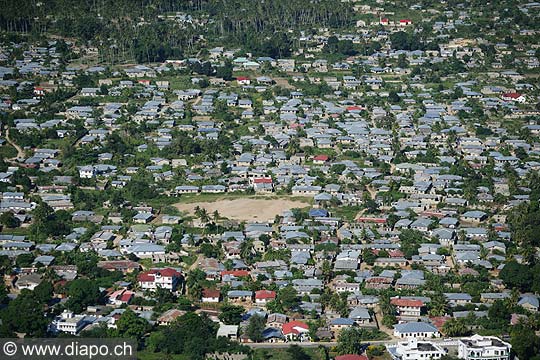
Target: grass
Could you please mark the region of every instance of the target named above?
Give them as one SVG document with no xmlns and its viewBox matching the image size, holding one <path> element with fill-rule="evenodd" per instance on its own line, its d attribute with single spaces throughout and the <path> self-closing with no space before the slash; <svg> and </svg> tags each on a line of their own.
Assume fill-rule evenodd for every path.
<svg viewBox="0 0 540 360">
<path fill-rule="evenodd" d="M 338 217 L 345 219 L 349 221 L 353 221 L 361 210 L 362 208 L 359 206 L 341 206 L 339 207 L 330 209 L 333 216 Z"/>
<path fill-rule="evenodd" d="M 13 158 L 17 156 L 17 150 L 11 145 L 6 142 L 5 145 L 1 146 L 0 147 L 0 158 L 6 159 L 9 158 Z"/>
<path fill-rule="evenodd" d="M 261 349 L 254 349 L 253 356 L 253 360 L 289 360 L 294 358 L 287 352 L 287 348 L 283 348 Z M 317 348 L 302 348 L 309 357 L 314 360 L 323 360 L 324 358 L 321 353 Z"/>
<path fill-rule="evenodd" d="M 173 354 L 153 353 L 146 350 L 141 351 L 137 352 L 137 359 L 142 360 L 189 360 L 189 357 L 179 354 Z"/>
</svg>

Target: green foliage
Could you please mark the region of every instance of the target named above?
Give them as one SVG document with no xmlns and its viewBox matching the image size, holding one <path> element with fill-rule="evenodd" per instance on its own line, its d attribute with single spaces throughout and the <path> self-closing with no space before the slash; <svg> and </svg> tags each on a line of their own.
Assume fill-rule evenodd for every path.
<svg viewBox="0 0 540 360">
<path fill-rule="evenodd" d="M 43 316 L 44 308 L 43 297 L 34 295 L 34 292 L 24 289 L 15 300 L 12 300 L 0 313 L 0 318 L 3 324 L 2 331 L 12 336 L 13 332 L 24 333 L 32 337 L 45 337 L 47 326 L 49 322 L 47 318 Z"/>
<path fill-rule="evenodd" d="M 66 303 L 66 307 L 76 313 L 79 313 L 86 309 L 87 306 L 94 305 L 100 302 L 101 298 L 101 294 L 98 287 L 97 283 L 91 280 L 87 279 L 76 279 L 68 284 L 67 289 L 67 293 L 69 297 L 68 301 Z"/>
<path fill-rule="evenodd" d="M 43 241 L 50 236 L 55 237 L 69 234 L 70 230 L 70 214 L 63 210 L 56 212 L 46 203 L 42 202 L 33 210 L 34 220 L 30 228 L 30 238 L 39 241 Z"/>
<path fill-rule="evenodd" d="M 511 261 L 505 265 L 499 274 L 500 279 L 504 281 L 507 286 L 511 288 L 516 288 L 520 290 L 525 292 L 531 289 L 532 281 L 535 276 L 534 273 L 530 271 L 528 266 L 520 264 L 515 261 Z"/>
<path fill-rule="evenodd" d="M 469 334 L 469 331 L 467 327 L 466 320 L 462 318 L 458 318 L 460 319 L 451 319 L 444 323 L 443 328 L 442 326 L 442 331 L 446 336 L 450 337 L 465 336 Z"/>
<path fill-rule="evenodd" d="M 374 329 L 358 328 L 347 328 L 349 329 L 342 330 L 338 338 L 338 344 L 336 350 L 338 354 L 358 354 L 362 352 L 362 342 L 373 340 L 385 340 L 388 336 L 382 332 L 378 330 Z"/>
<path fill-rule="evenodd" d="M 175 322 L 170 326 L 164 328 L 152 333 L 147 342 L 147 346 L 150 351 L 162 353 L 161 357 L 165 358 L 165 354 L 183 354 L 187 359 L 200 360 L 205 359 L 206 353 L 219 352 L 229 352 L 233 353 L 242 352 L 249 352 L 246 348 L 230 341 L 229 339 L 221 337 L 216 339 L 217 329 L 217 325 L 205 315 L 200 316 L 192 312 L 189 312 L 184 315 L 177 318 Z"/>
<path fill-rule="evenodd" d="M 526 327 L 522 325 L 518 325 L 513 327 L 510 333 L 511 337 L 512 350 L 516 353 L 520 360 L 538 359 L 538 354 L 540 354 L 540 337 L 536 336 L 536 335 L 533 329 Z"/>
<path fill-rule="evenodd" d="M 415 230 L 406 229 L 401 232 L 399 236 L 401 243 L 401 250 L 404 254 L 407 259 L 411 259 L 413 255 L 418 255 L 418 250 L 421 243 L 425 241 L 422 233 Z"/>
<path fill-rule="evenodd" d="M 224 323 L 230 325 L 237 325 L 242 321 L 242 316 L 245 311 L 243 307 L 229 304 L 224 304 L 220 309 L 219 319 Z"/>
<path fill-rule="evenodd" d="M 144 319 L 140 317 L 131 309 L 127 308 L 122 314 L 116 323 L 116 328 L 113 333 L 116 337 L 128 338 L 141 339 L 146 332 L 150 329 L 149 323 Z"/>
<path fill-rule="evenodd" d="M 259 342 L 263 340 L 262 333 L 266 327 L 266 321 L 264 317 L 259 315 L 252 315 L 249 319 L 247 327 L 245 331 L 246 335 L 254 342 Z"/>
<path fill-rule="evenodd" d="M 355 55 L 359 52 L 355 49 L 353 42 L 350 40 L 340 40 L 335 36 L 329 37 L 327 42 L 323 48 L 323 52 L 330 54 L 334 54 L 338 53 L 347 56 Z"/>
<path fill-rule="evenodd" d="M 409 33 L 402 31 L 398 31 L 390 35 L 390 40 L 394 49 L 403 50 L 407 50 L 411 51 L 416 50 L 421 50 L 424 48 L 417 34 Z"/>
<path fill-rule="evenodd" d="M 303 348 L 297 345 L 291 345 L 286 351 L 289 356 L 291 360 L 310 360 L 311 358 L 304 350 Z"/>
</svg>

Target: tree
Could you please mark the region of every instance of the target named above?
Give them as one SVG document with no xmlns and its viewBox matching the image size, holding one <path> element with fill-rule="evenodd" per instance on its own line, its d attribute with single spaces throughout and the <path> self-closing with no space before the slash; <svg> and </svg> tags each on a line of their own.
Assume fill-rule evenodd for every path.
<svg viewBox="0 0 540 360">
<path fill-rule="evenodd" d="M 87 279 L 77 279 L 70 282 L 67 288 L 68 298 L 66 303 L 66 307 L 76 313 L 79 313 L 86 309 L 87 306 L 98 304 L 101 298 L 101 294 L 97 282 Z"/>
<path fill-rule="evenodd" d="M 229 304 L 224 304 L 220 309 L 220 313 L 218 317 L 222 322 L 228 325 L 237 325 L 241 322 L 243 313 L 245 311 L 243 307 Z"/>
<path fill-rule="evenodd" d="M 31 291 L 24 289 L 15 300 L 11 301 L 6 309 L 2 310 L 0 317 L 3 323 L 6 327 L 3 331 L 12 332 L 24 333 L 28 336 L 35 337 L 45 337 L 47 326 L 49 321 L 44 315 L 44 304 L 40 302 L 38 298 Z"/>
<path fill-rule="evenodd" d="M 447 301 L 445 297 L 442 293 L 439 292 L 434 294 L 435 295 L 431 297 L 431 300 L 429 304 L 429 315 L 434 316 L 442 316 L 446 314 L 447 306 Z"/>
<path fill-rule="evenodd" d="M 263 340 L 263 336 L 262 334 L 266 326 L 266 322 L 264 317 L 256 314 L 257 315 L 252 315 L 249 319 L 248 325 L 246 329 L 246 334 L 251 340 L 255 342 L 259 342 Z"/>
<path fill-rule="evenodd" d="M 174 294 L 170 291 L 169 290 L 164 288 L 158 287 L 155 292 L 153 296 L 159 304 L 173 303 L 176 300 Z"/>
<path fill-rule="evenodd" d="M 149 330 L 149 326 L 148 322 L 144 319 L 140 317 L 133 311 L 131 309 L 127 308 L 122 314 L 119 319 L 116 323 L 116 330 L 114 334 L 118 337 L 125 337 L 130 338 L 141 339 L 145 333 Z"/>
<path fill-rule="evenodd" d="M 307 354 L 305 353 L 304 349 L 297 345 L 291 345 L 286 351 L 288 354 L 291 360 L 309 360 L 312 358 Z"/>
<path fill-rule="evenodd" d="M 21 221 L 17 218 L 16 218 L 14 214 L 10 212 L 5 212 L 0 215 L 0 223 L 8 228 L 15 228 L 19 226 Z"/>
<path fill-rule="evenodd" d="M 24 253 L 26 254 L 22 254 L 18 255 L 15 261 L 15 264 L 19 267 L 30 267 L 32 264 L 34 260 L 34 255 L 33 255 L 30 253 Z"/>
<path fill-rule="evenodd" d="M 223 79 L 227 81 L 229 81 L 233 80 L 233 66 L 231 61 L 227 59 L 224 64 L 223 66 L 217 68 L 216 73 L 216 77 L 222 78 Z"/>
<path fill-rule="evenodd" d="M 520 360 L 527 360 L 535 358 L 538 359 L 537 355 L 540 354 L 540 338 L 536 336 L 534 330 L 526 327 L 522 325 L 518 325 L 513 327 L 511 333 L 511 339 L 512 349 L 516 354 Z"/>
<path fill-rule="evenodd" d="M 359 354 L 363 352 L 364 348 L 361 341 L 375 340 L 379 340 L 388 337 L 383 333 L 377 330 L 370 330 L 363 328 L 348 328 L 340 332 L 338 339 L 338 344 L 335 350 L 340 354 Z"/>
<path fill-rule="evenodd" d="M 451 319 L 445 322 L 442 328 L 442 332 L 447 336 L 450 337 L 454 337 L 467 335 L 469 331 L 468 330 L 466 325 L 464 321 L 465 320 L 461 318 L 459 319 Z"/>
<path fill-rule="evenodd" d="M 526 265 L 520 264 L 515 261 L 509 261 L 503 268 L 500 272 L 499 278 L 504 281 L 507 286 L 511 288 L 515 287 L 524 292 L 529 291 L 533 278 L 533 274 Z"/>
<path fill-rule="evenodd" d="M 286 311 L 290 310 L 296 307 L 300 303 L 299 300 L 296 289 L 290 285 L 285 287 L 284 287 L 279 290 L 277 296 L 277 301 L 281 304 L 282 308 Z"/>
</svg>

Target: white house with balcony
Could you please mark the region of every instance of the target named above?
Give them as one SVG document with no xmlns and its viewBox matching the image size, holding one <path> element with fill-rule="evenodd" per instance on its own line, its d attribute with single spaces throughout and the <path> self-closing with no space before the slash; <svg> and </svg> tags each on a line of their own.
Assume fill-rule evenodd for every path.
<svg viewBox="0 0 540 360">
<path fill-rule="evenodd" d="M 472 337 L 460 339 L 458 343 L 458 357 L 462 359 L 469 360 L 510 360 L 511 345 L 509 343 L 505 342 L 494 336 L 487 336 L 473 335 Z"/>
<path fill-rule="evenodd" d="M 446 354 L 446 351 L 436 343 L 428 341 L 419 341 L 415 338 L 411 338 L 406 341 L 396 343 L 398 344 L 387 345 L 387 349 L 394 360 L 421 360 L 430 359 L 434 360 L 439 359 Z"/>
</svg>

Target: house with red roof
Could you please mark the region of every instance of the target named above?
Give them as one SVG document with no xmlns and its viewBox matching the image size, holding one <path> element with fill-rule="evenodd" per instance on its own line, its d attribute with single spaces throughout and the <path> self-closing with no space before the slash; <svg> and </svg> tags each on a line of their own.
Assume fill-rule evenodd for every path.
<svg viewBox="0 0 540 360">
<path fill-rule="evenodd" d="M 512 92 L 510 93 L 505 93 L 501 95 L 502 100 L 509 102 L 513 102 L 524 103 L 526 102 L 526 98 L 525 95 L 516 92 Z"/>
<path fill-rule="evenodd" d="M 159 288 L 168 289 L 166 290 L 175 291 L 183 275 L 178 271 L 172 268 L 163 268 L 161 269 L 153 269 L 143 272 L 138 275 L 138 282 L 141 289 L 144 290 L 154 291 Z"/>
<path fill-rule="evenodd" d="M 412 25 L 412 20 L 408 19 L 401 19 L 399 22 L 400 26 L 405 26 Z"/>
<path fill-rule="evenodd" d="M 389 25 L 389 19 L 387 18 L 381 18 L 379 23 L 381 24 L 379 25 L 385 25 L 383 26 Z"/>
<path fill-rule="evenodd" d="M 255 191 L 256 192 L 272 192 L 273 190 L 273 181 L 271 177 L 261 177 L 257 178 L 253 178 L 252 180 L 252 184 Z"/>
<path fill-rule="evenodd" d="M 123 289 L 115 291 L 108 296 L 108 302 L 113 305 L 120 306 L 124 304 L 129 304 L 133 298 L 135 294 L 131 291 L 126 289 Z"/>
<path fill-rule="evenodd" d="M 220 294 L 221 296 L 220 290 L 210 289 L 203 289 L 202 294 L 201 301 L 204 303 L 218 303 L 220 300 Z"/>
<path fill-rule="evenodd" d="M 301 321 L 295 320 L 283 324 L 282 328 L 282 332 L 286 339 L 290 341 L 309 341 L 310 338 L 308 334 L 309 330 L 309 326 L 305 323 Z"/>
<path fill-rule="evenodd" d="M 269 302 L 275 300 L 276 296 L 276 292 L 275 291 L 265 290 L 260 290 L 255 292 L 255 303 L 258 305 L 265 305 Z"/>
<path fill-rule="evenodd" d="M 329 156 L 328 155 L 320 154 L 322 155 L 318 155 L 313 158 L 313 162 L 314 164 L 323 165 L 329 160 Z"/>
<path fill-rule="evenodd" d="M 223 270 L 225 271 L 221 271 L 221 274 L 222 278 L 227 275 L 237 277 L 248 277 L 250 273 L 249 272 L 248 270 Z"/>
<path fill-rule="evenodd" d="M 34 91 L 33 91 L 35 96 L 38 97 L 44 96 L 45 94 L 45 89 L 42 87 L 34 87 Z"/>
<path fill-rule="evenodd" d="M 414 299 L 392 298 L 390 303 L 395 306 L 397 311 L 400 316 L 420 317 L 422 308 L 424 307 L 423 301 Z"/>
<path fill-rule="evenodd" d="M 238 85 L 249 85 L 250 83 L 250 79 L 247 77 L 240 76 L 236 78 Z"/>
<path fill-rule="evenodd" d="M 362 106 L 354 105 L 353 106 L 349 106 L 345 109 L 349 112 L 359 112 L 365 110 L 366 110 L 366 108 Z"/>
</svg>

